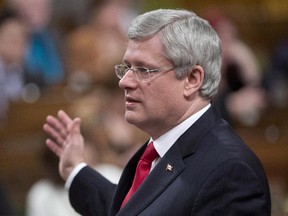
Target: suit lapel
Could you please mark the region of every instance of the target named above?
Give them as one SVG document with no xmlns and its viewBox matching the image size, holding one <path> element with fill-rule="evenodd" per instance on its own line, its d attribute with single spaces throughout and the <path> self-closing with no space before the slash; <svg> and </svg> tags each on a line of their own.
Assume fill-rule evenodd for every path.
<svg viewBox="0 0 288 216">
<path fill-rule="evenodd" d="M 138 189 L 128 202 L 120 211 L 118 214 L 119 216 L 123 215 L 127 215 L 132 216 L 137 215 L 145 208 L 157 198 L 177 177 L 181 173 L 184 168 L 184 164 L 179 150 L 177 146 L 173 146 L 173 149 L 170 154 L 165 155 L 159 162 L 157 165 L 148 176 L 143 183 Z M 168 164 L 170 166 L 167 168 Z"/>
<path fill-rule="evenodd" d="M 148 140 L 134 155 L 129 161 L 125 167 L 117 187 L 112 203 L 111 210 L 109 215 L 111 216 L 115 216 L 118 212 L 124 199 L 130 188 L 132 184 L 136 169 L 138 161 L 139 161 L 148 143 Z"/>
<path fill-rule="evenodd" d="M 110 216 L 113 216 L 117 214 L 117 216 L 127 215 L 132 216 L 137 215 L 153 202 L 180 174 L 185 169 L 184 158 L 194 153 L 195 152 L 200 141 L 215 124 L 219 116 L 214 108 L 210 108 L 207 112 L 186 131 L 173 145 L 148 176 L 147 178 L 133 196 L 124 207 L 120 209 L 121 204 L 131 186 L 138 161 L 143 153 L 147 143 L 133 156 L 125 168 L 117 188 L 115 196 L 113 200 Z"/>
</svg>

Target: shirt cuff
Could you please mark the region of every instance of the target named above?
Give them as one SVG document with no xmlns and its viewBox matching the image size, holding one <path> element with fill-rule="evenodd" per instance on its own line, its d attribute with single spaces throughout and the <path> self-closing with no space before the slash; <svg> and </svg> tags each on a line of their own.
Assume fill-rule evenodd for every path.
<svg viewBox="0 0 288 216">
<path fill-rule="evenodd" d="M 83 162 L 82 162 L 78 164 L 72 171 L 68 177 L 65 183 L 65 189 L 69 190 L 73 181 L 76 176 L 80 171 L 81 170 L 86 166 L 87 166 L 87 164 Z"/>
</svg>

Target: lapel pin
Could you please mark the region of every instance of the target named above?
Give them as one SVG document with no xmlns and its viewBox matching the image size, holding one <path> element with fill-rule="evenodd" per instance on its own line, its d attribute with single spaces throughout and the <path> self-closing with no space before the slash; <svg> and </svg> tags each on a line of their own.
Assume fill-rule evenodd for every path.
<svg viewBox="0 0 288 216">
<path fill-rule="evenodd" d="M 169 164 L 167 164 L 166 169 L 166 171 L 168 171 L 172 172 L 173 168 L 173 166 Z"/>
</svg>

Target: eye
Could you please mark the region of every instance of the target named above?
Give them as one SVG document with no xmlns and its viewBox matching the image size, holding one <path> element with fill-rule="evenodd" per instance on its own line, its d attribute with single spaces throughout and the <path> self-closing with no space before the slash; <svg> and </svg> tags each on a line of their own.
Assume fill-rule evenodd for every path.
<svg viewBox="0 0 288 216">
<path fill-rule="evenodd" d="M 130 65 L 126 64 L 122 64 L 122 67 L 126 69 L 130 69 L 132 67 Z"/>
<path fill-rule="evenodd" d="M 137 71 L 141 73 L 148 73 L 149 71 L 150 70 L 144 67 L 137 67 Z"/>
</svg>

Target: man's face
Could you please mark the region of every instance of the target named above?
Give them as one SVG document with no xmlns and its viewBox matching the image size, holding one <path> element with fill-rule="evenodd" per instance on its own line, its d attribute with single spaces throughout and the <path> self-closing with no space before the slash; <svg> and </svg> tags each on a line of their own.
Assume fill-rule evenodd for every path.
<svg viewBox="0 0 288 216">
<path fill-rule="evenodd" d="M 125 91 L 125 117 L 128 122 L 136 126 L 146 132 L 155 139 L 179 123 L 181 116 L 183 116 L 185 111 L 185 102 L 183 94 L 184 80 L 176 79 L 174 70 L 166 71 L 163 69 L 172 68 L 173 68 L 173 64 L 164 57 L 163 48 L 159 41 L 159 36 L 157 35 L 150 39 L 142 41 L 137 41 L 131 40 L 128 42 L 127 49 L 124 56 L 124 63 L 134 68 L 137 66 L 144 67 L 151 69 L 162 69 L 163 71 L 151 73 L 150 79 L 145 80 L 139 79 L 133 70 L 129 70 L 125 76 L 119 81 L 119 87 Z"/>
</svg>

